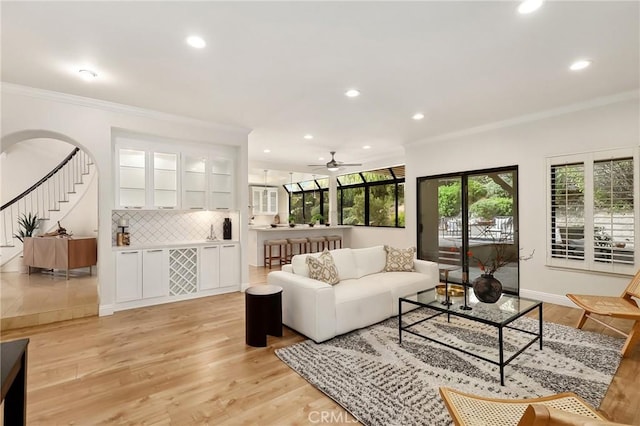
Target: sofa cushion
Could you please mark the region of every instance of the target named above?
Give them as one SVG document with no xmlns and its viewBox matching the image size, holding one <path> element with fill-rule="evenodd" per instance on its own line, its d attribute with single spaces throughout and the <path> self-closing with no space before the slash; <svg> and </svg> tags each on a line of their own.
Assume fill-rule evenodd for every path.
<svg viewBox="0 0 640 426">
<path fill-rule="evenodd" d="M 329 284 L 334 285 L 340 282 L 340 278 L 332 256 L 326 248 L 319 257 L 309 256 L 305 259 L 309 270 L 309 278 L 315 279 Z"/>
<path fill-rule="evenodd" d="M 386 253 L 383 245 L 368 248 L 354 249 L 352 251 L 357 269 L 356 277 L 358 278 L 375 273 L 381 272 L 384 270 L 386 262 Z"/>
<path fill-rule="evenodd" d="M 392 299 L 387 284 L 371 282 L 368 278 L 344 280 L 333 287 L 335 297 L 336 335 L 341 334 L 379 322 L 392 316 Z"/>
<path fill-rule="evenodd" d="M 341 280 L 357 278 L 358 277 L 356 264 L 353 252 L 353 250 L 349 248 L 344 248 L 330 251 L 339 274 Z"/>
<path fill-rule="evenodd" d="M 388 272 L 410 272 L 414 270 L 414 265 L 413 261 L 416 250 L 414 246 L 407 249 L 400 249 L 385 245 L 384 247 L 386 252 L 386 264 L 384 270 Z"/>
<path fill-rule="evenodd" d="M 391 273 L 384 273 L 374 274 L 360 280 L 375 288 L 385 288 L 390 294 L 392 315 L 398 315 L 398 299 L 413 295 L 419 291 L 434 287 L 436 283 L 434 283 L 431 277 L 425 274 L 413 272 L 395 272 Z"/>
</svg>

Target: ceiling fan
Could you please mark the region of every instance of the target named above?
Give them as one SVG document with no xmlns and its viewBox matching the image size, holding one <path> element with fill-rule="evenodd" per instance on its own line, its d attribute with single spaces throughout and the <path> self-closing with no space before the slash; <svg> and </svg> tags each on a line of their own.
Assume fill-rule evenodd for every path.
<svg viewBox="0 0 640 426">
<path fill-rule="evenodd" d="M 336 151 L 330 151 L 331 156 L 331 160 L 325 164 L 319 165 L 321 164 L 309 165 L 307 167 L 326 167 L 328 171 L 339 171 L 340 167 L 347 166 L 361 166 L 361 163 L 346 163 L 338 161 L 334 158 Z"/>
</svg>

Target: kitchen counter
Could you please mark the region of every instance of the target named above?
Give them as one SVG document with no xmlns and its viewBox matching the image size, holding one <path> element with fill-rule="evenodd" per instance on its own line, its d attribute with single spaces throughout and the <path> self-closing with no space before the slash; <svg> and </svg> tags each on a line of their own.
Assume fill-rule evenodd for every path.
<svg viewBox="0 0 640 426">
<path fill-rule="evenodd" d="M 297 232 L 304 231 L 306 232 L 318 230 L 325 230 L 346 229 L 350 229 L 353 227 L 346 225 L 332 225 L 328 226 L 324 225 L 316 225 L 312 227 L 308 225 L 296 225 L 295 227 L 291 227 L 287 225 L 279 225 L 275 227 L 261 225 L 259 226 L 252 227 L 248 229 L 251 230 L 261 232 Z"/>
<path fill-rule="evenodd" d="M 193 247 L 228 244 L 239 244 L 239 241 L 235 240 L 219 240 L 205 240 L 183 241 L 178 241 L 162 243 L 136 244 L 125 246 L 112 246 L 112 251 L 125 251 L 132 250 L 155 249 L 185 247 Z"/>
<path fill-rule="evenodd" d="M 285 223 L 274 228 L 268 225 L 256 225 L 249 228 L 248 237 L 248 261 L 251 266 L 264 266 L 264 242 L 267 240 L 293 238 L 312 237 L 334 235 L 340 235 L 343 240 L 343 247 L 349 247 L 350 241 L 350 231 L 353 226 L 343 225 L 332 225 L 328 226 L 322 225 L 316 225 L 312 227 L 300 224 L 292 228 Z"/>
</svg>

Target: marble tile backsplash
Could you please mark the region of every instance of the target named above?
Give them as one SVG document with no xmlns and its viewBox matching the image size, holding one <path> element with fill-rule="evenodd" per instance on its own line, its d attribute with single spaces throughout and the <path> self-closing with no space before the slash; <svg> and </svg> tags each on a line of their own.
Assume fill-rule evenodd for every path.
<svg viewBox="0 0 640 426">
<path fill-rule="evenodd" d="M 237 234 L 239 215 L 234 212 L 196 211 L 137 210 L 113 210 L 112 215 L 112 244 L 116 246 L 116 235 L 119 231 L 118 223 L 121 218 L 127 218 L 129 221 L 130 245 L 145 244 L 161 244 L 181 241 L 201 241 L 207 238 L 210 232 L 210 226 L 213 225 L 214 232 L 218 239 L 223 239 L 223 222 L 226 217 L 231 218 L 233 225 L 233 240 L 238 239 Z"/>
</svg>

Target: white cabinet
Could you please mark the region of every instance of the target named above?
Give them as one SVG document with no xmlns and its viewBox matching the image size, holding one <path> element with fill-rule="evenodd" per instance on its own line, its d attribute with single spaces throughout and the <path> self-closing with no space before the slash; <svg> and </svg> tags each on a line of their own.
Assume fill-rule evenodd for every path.
<svg viewBox="0 0 640 426">
<path fill-rule="evenodd" d="M 238 244 L 222 244 L 220 248 L 220 287 L 238 286 L 240 282 L 240 248 Z"/>
<path fill-rule="evenodd" d="M 120 250 L 115 252 L 116 266 L 116 303 L 127 308 L 167 302 L 238 290 L 240 289 L 240 246 L 237 242 L 224 243 L 215 243 L 190 247 L 156 248 L 145 248 L 138 250 Z"/>
<path fill-rule="evenodd" d="M 116 300 L 119 302 L 125 302 L 168 295 L 168 274 L 166 250 L 160 249 L 149 249 L 147 250 L 141 250 L 121 251 L 116 253 Z"/>
<path fill-rule="evenodd" d="M 207 159 L 206 155 L 199 155 L 183 154 L 182 175 L 182 209 L 205 209 L 208 207 L 207 198 Z"/>
<path fill-rule="evenodd" d="M 146 298 L 159 297 L 168 295 L 168 280 L 167 255 L 166 250 L 160 249 L 149 249 L 143 251 L 142 258 L 142 298 Z"/>
<path fill-rule="evenodd" d="M 206 290 L 220 287 L 220 245 L 215 245 L 213 246 L 205 246 L 200 248 L 200 269 L 199 290 Z"/>
<path fill-rule="evenodd" d="M 234 162 L 231 158 L 227 158 L 219 156 L 211 156 L 209 166 L 209 199 L 211 208 L 215 210 L 228 210 L 234 208 Z"/>
<path fill-rule="evenodd" d="M 124 302 L 141 299 L 142 297 L 142 255 L 141 251 L 136 250 L 132 251 L 121 251 L 116 253 L 116 298 L 117 302 Z"/>
<path fill-rule="evenodd" d="M 144 208 L 146 205 L 148 181 L 147 172 L 147 161 L 146 152 L 142 150 L 126 149 L 117 149 L 117 160 L 118 168 L 117 172 L 118 186 L 118 191 L 116 203 L 119 207 L 136 208 Z"/>
<path fill-rule="evenodd" d="M 275 215 L 278 211 L 278 188 L 270 187 L 251 187 L 252 197 L 253 214 L 262 214 Z"/>
<path fill-rule="evenodd" d="M 167 209 L 178 208 L 178 153 L 153 152 L 152 156 L 153 180 L 153 191 L 152 196 L 154 208 Z"/>
<path fill-rule="evenodd" d="M 180 209 L 189 210 L 196 209 L 229 210 L 236 209 L 235 198 L 236 151 L 230 147 L 220 146 L 211 147 L 211 151 L 173 151 L 177 145 L 153 143 L 131 139 L 120 139 L 116 145 L 116 183 L 117 191 L 115 202 L 115 208 L 160 209 Z"/>
</svg>

